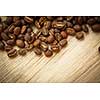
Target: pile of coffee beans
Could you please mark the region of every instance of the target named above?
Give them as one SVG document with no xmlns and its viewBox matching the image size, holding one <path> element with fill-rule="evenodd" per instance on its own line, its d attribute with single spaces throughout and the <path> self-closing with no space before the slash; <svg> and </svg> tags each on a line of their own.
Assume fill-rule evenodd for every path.
<svg viewBox="0 0 100 100">
<path fill-rule="evenodd" d="M 36 55 L 41 55 L 44 53 L 45 56 L 48 57 L 52 56 L 54 52 L 57 53 L 64 47 L 66 46 L 68 42 L 67 40 L 68 36 L 72 36 L 76 37 L 76 39 L 80 40 L 84 39 L 84 34 L 90 33 L 89 32 L 88 26 L 89 27 L 95 32 L 100 32 L 100 17 L 94 16 L 55 16 L 9 16 L 5 19 L 7 20 L 2 20 L 1 16 L 0 19 L 0 50 L 3 50 L 7 52 L 8 57 L 14 57 L 18 55 L 18 54 L 24 56 L 28 51 L 33 50 Z M 37 27 L 35 28 L 39 29 L 35 32 L 34 33 L 33 27 Z M 19 49 L 15 49 L 15 46 L 19 47 L 17 48 Z"/>
</svg>

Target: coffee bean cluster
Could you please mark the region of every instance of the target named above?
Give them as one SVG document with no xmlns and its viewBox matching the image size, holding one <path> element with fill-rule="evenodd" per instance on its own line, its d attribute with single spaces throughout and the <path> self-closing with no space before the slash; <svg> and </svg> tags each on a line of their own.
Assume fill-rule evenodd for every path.
<svg viewBox="0 0 100 100">
<path fill-rule="evenodd" d="M 95 32 L 100 32 L 100 17 L 94 16 L 55 16 L 9 16 L 5 19 L 7 20 L 2 20 L 1 16 L 0 19 L 0 50 L 2 50 L 6 51 L 8 56 L 10 57 L 14 57 L 18 55 L 18 54 L 24 56 L 29 51 L 33 50 L 36 55 L 41 55 L 44 53 L 45 56 L 48 57 L 52 56 L 54 52 L 57 53 L 64 47 L 66 46 L 68 42 L 67 40 L 68 36 L 72 36 L 76 37 L 76 39 L 80 40 L 84 38 L 84 34 L 90 33 L 88 27 L 92 27 L 90 28 Z M 33 27 L 37 27 L 37 31 L 35 32 L 34 33 Z M 15 46 L 19 47 L 17 48 L 19 49 L 15 49 Z"/>
</svg>

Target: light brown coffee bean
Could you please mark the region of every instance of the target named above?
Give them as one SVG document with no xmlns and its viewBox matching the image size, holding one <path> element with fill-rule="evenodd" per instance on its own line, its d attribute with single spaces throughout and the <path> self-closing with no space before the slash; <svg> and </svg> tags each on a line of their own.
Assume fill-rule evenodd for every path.
<svg viewBox="0 0 100 100">
<path fill-rule="evenodd" d="M 21 29 L 21 34 L 25 33 L 27 27 L 25 26 L 27 25 L 23 25 Z"/>
<path fill-rule="evenodd" d="M 74 36 L 75 36 L 75 32 L 76 33 L 74 29 L 72 28 L 67 28 L 66 31 L 69 35 Z"/>
<path fill-rule="evenodd" d="M 41 42 L 40 47 L 42 51 L 46 51 L 48 48 L 48 44 L 44 42 Z"/>
<path fill-rule="evenodd" d="M 26 45 L 25 44 L 23 40 L 18 40 L 20 39 L 16 40 L 16 45 L 21 48 L 22 48 Z"/>
<path fill-rule="evenodd" d="M 54 44 L 52 45 L 51 46 L 52 51 L 57 52 L 61 51 L 60 50 L 59 46 Z"/>
<path fill-rule="evenodd" d="M 35 47 L 40 45 L 40 42 L 42 42 L 38 39 L 33 42 L 33 46 L 35 46 Z"/>
<path fill-rule="evenodd" d="M 50 29 L 51 25 L 51 21 L 46 21 L 44 22 L 44 26 L 46 29 Z"/>
<path fill-rule="evenodd" d="M 53 54 L 54 53 L 50 50 L 48 50 L 45 52 L 44 53 L 46 57 L 51 57 Z"/>
<path fill-rule="evenodd" d="M 12 33 L 15 27 L 12 23 L 9 27 L 8 31 L 9 29 L 9 33 L 10 31 Z"/>
<path fill-rule="evenodd" d="M 59 33 L 55 33 L 55 38 L 58 42 L 59 41 L 62 39 L 62 35 Z"/>
<path fill-rule="evenodd" d="M 24 19 L 27 23 L 33 23 L 33 19 L 29 17 L 25 16 Z"/>
<path fill-rule="evenodd" d="M 59 43 L 61 47 L 63 47 L 67 44 L 67 40 L 66 39 L 62 39 Z"/>
<path fill-rule="evenodd" d="M 77 32 L 76 34 L 76 38 L 79 39 L 79 40 L 84 38 L 84 33 L 82 32 Z"/>
</svg>

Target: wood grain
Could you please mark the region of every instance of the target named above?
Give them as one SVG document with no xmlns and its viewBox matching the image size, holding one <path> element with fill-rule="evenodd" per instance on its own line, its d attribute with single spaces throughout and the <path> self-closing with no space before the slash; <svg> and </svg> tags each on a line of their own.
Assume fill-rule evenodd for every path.
<svg viewBox="0 0 100 100">
<path fill-rule="evenodd" d="M 21 56 L 19 56 L 13 59 L 8 58 L 5 52 L 0 51 L 0 82 L 20 82 L 18 83 L 23 82 L 45 82 L 100 82 L 100 55 L 98 52 L 98 46 L 100 46 L 100 34 L 98 33 L 93 33 L 90 29 L 90 33 L 87 35 L 86 35 L 84 40 L 82 41 L 78 41 L 77 39 L 70 37 L 68 39 L 68 45 L 57 54 L 55 54 L 51 57 L 50 58 L 46 58 L 44 55 L 38 56 L 35 55 L 33 51 L 27 53 L 27 55 L 23 57 Z"/>
</svg>

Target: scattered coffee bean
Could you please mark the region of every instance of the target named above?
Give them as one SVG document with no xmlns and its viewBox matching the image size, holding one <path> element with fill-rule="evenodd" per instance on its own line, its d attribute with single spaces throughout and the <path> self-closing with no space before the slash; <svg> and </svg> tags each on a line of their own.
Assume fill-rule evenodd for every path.
<svg viewBox="0 0 100 100">
<path fill-rule="evenodd" d="M 6 41 L 10 39 L 9 38 L 7 34 L 3 32 L 1 34 L 1 38 Z"/>
<path fill-rule="evenodd" d="M 91 25 L 93 26 L 91 27 L 94 32 L 100 32 L 100 24 L 93 24 L 95 25 Z"/>
<path fill-rule="evenodd" d="M 14 34 L 17 35 L 19 35 L 21 30 L 20 27 L 16 27 L 14 30 Z"/>
<path fill-rule="evenodd" d="M 79 40 L 84 38 L 84 33 L 82 32 L 77 32 L 76 34 L 76 38 L 79 39 Z"/>
<path fill-rule="evenodd" d="M 61 51 L 60 50 L 59 46 L 54 44 L 52 45 L 51 46 L 52 51 L 57 52 Z"/>
<path fill-rule="evenodd" d="M 42 51 L 38 48 L 36 47 L 33 49 L 35 54 L 37 55 L 41 55 L 42 53 Z"/>
<path fill-rule="evenodd" d="M 63 38 L 67 38 L 68 37 L 68 33 L 67 33 L 64 31 L 62 31 L 61 34 Z"/>
<path fill-rule="evenodd" d="M 64 39 L 59 42 L 59 43 L 61 47 L 63 47 L 67 44 L 67 40 L 65 39 Z"/>
<path fill-rule="evenodd" d="M 73 27 L 77 33 L 78 32 L 81 31 L 81 26 L 79 25 L 74 25 L 74 27 Z"/>
<path fill-rule="evenodd" d="M 41 41 L 38 39 L 34 41 L 33 46 L 36 46 L 34 47 L 39 46 Z"/>
<path fill-rule="evenodd" d="M 44 42 L 41 42 L 40 47 L 42 51 L 46 51 L 48 48 L 48 44 Z"/>
<path fill-rule="evenodd" d="M 46 57 L 51 57 L 53 54 L 54 53 L 50 50 L 48 50 L 45 52 L 44 53 Z"/>
<path fill-rule="evenodd" d="M 47 39 L 48 43 L 52 43 L 54 40 L 54 36 L 51 35 L 47 37 Z"/>
<path fill-rule="evenodd" d="M 67 28 L 66 31 L 69 35 L 74 36 L 76 32 L 75 31 L 73 28 Z"/>
<path fill-rule="evenodd" d="M 18 52 L 18 54 L 23 56 L 26 55 L 27 51 L 26 49 L 19 49 Z"/>
<path fill-rule="evenodd" d="M 15 45 L 15 40 L 11 39 L 12 40 L 7 40 L 7 44 L 13 46 Z"/>
<path fill-rule="evenodd" d="M 24 20 L 28 23 L 33 23 L 33 19 L 29 17 L 25 16 L 27 17 L 24 17 Z"/>
<path fill-rule="evenodd" d="M 89 32 L 88 28 L 85 24 L 83 25 L 82 26 L 82 30 L 87 33 Z"/>
<path fill-rule="evenodd" d="M 17 50 L 15 49 L 11 49 L 11 50 L 7 52 L 8 56 L 9 57 L 13 57 L 17 56 Z"/>
</svg>

